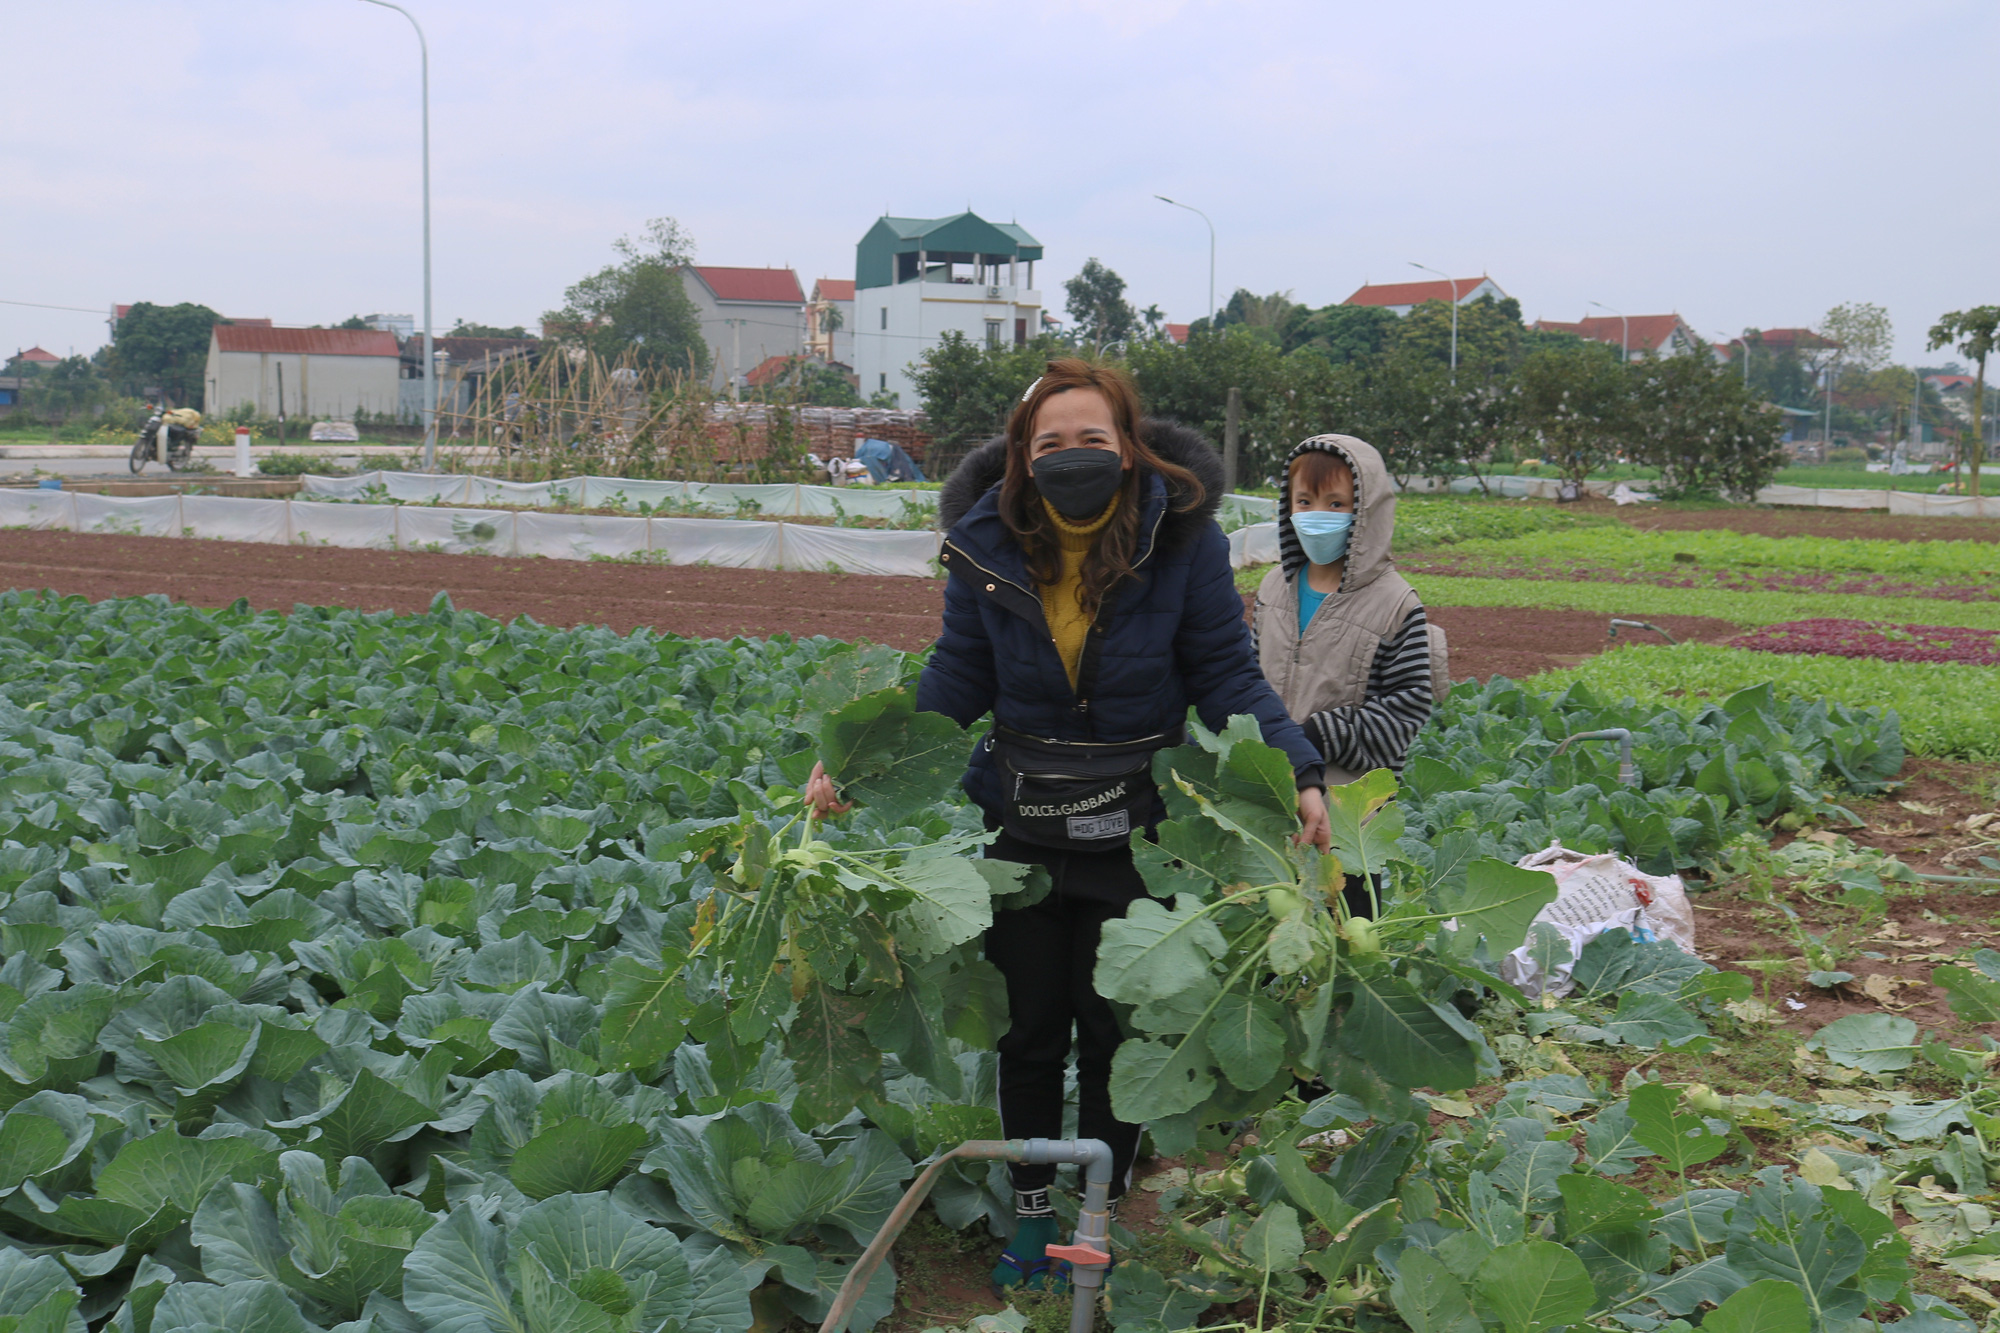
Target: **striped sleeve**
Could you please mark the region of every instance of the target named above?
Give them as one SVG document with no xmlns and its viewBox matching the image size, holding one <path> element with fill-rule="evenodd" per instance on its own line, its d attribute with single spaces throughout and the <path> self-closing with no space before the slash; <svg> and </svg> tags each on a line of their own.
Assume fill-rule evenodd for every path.
<svg viewBox="0 0 2000 1333">
<path fill-rule="evenodd" d="M 1372 664 L 1364 703 L 1315 713 L 1307 719 L 1306 729 L 1330 765 L 1360 773 L 1383 767 L 1400 774 L 1411 742 L 1432 713 L 1431 664 L 1426 614 L 1420 605 L 1410 613 L 1396 636 L 1380 645 Z"/>
</svg>

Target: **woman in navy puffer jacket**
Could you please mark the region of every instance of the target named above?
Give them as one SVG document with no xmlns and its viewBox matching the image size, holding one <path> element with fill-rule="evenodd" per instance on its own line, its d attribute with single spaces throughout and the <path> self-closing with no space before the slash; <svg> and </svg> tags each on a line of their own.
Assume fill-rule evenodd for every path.
<svg viewBox="0 0 2000 1333">
<path fill-rule="evenodd" d="M 1046 866 L 1053 887 L 1035 906 L 996 914 L 985 952 L 1006 979 L 1011 1026 L 999 1044 L 999 1098 L 1005 1136 L 1062 1138 L 1065 1070 L 1074 1032 L 1079 1054 L 1079 1136 L 1106 1140 L 1114 1154 L 1113 1197 L 1125 1187 L 1141 1130 L 1112 1114 L 1108 1073 L 1122 1034 L 1110 1005 L 1091 987 L 1100 929 L 1146 891 L 1128 840 L 1165 814 L 1147 774 L 1150 751 L 1178 742 L 1190 705 L 1211 730 L 1239 714 L 1254 715 L 1267 742 L 1288 755 L 1297 775 L 1303 840 L 1327 846 L 1320 753 L 1288 714 L 1255 662 L 1226 539 L 1213 520 L 1224 490 L 1221 463 L 1198 433 L 1142 416 L 1129 379 L 1112 369 L 1067 359 L 1052 363 L 1016 406 L 1006 433 L 969 454 L 944 484 L 940 507 L 947 586 L 943 630 L 919 681 L 917 706 L 969 725 L 991 713 L 996 727 L 974 752 L 962 783 L 997 834 L 988 856 Z M 1050 1274 L 1044 1246 L 1058 1237 L 1047 1195 L 1054 1167 L 1014 1165 L 1019 1227 L 993 1275 L 996 1287 L 1045 1284 Z M 1090 768 L 1127 774 L 1044 784 L 1048 768 Z M 833 805 L 832 786 L 816 773 L 812 793 L 823 808 Z"/>
</svg>

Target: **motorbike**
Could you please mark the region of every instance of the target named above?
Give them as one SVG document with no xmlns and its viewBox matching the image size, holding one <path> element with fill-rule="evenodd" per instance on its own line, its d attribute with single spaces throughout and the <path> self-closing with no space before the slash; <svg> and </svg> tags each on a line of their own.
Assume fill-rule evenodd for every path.
<svg viewBox="0 0 2000 1333">
<path fill-rule="evenodd" d="M 153 461 L 164 462 L 171 471 L 179 471 L 188 464 L 200 435 L 201 414 L 193 409 L 184 408 L 157 412 L 148 419 L 132 449 L 129 460 L 130 471 L 136 474 L 142 472 L 147 463 Z"/>
</svg>

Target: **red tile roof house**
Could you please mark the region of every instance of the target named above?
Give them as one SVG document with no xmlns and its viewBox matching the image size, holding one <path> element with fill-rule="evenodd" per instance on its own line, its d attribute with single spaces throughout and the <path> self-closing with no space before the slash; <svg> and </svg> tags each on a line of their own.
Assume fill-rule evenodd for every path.
<svg viewBox="0 0 2000 1333">
<path fill-rule="evenodd" d="M 1455 292 L 1457 305 L 1465 305 L 1488 296 L 1497 301 L 1507 296 L 1488 276 L 1451 280 L 1432 280 L 1383 284 L 1364 284 L 1342 304 L 1385 307 L 1398 316 L 1407 315 L 1415 306 L 1430 301 L 1453 301 Z"/>
<path fill-rule="evenodd" d="M 1677 314 L 1657 315 L 1592 317 L 1573 322 L 1537 320 L 1533 327 L 1538 330 L 1569 333 L 1585 339 L 1623 348 L 1629 360 L 1650 354 L 1667 355 L 1700 350 L 1714 358 L 1716 350 Z"/>
<path fill-rule="evenodd" d="M 378 330 L 306 329 L 219 324 L 212 329 L 205 378 L 204 410 L 212 414 L 249 404 L 259 416 L 274 417 L 282 410 L 289 419 L 351 418 L 357 409 L 392 415 L 400 409 L 400 349 L 394 333 Z M 283 398 L 278 395 L 282 375 Z"/>
<path fill-rule="evenodd" d="M 805 296 L 795 272 L 788 268 L 756 268 L 697 265 L 682 269 L 684 287 L 697 309 L 713 365 L 711 388 L 721 391 L 733 383 L 740 387 L 747 371 L 773 356 L 799 356 L 805 353 Z"/>
</svg>

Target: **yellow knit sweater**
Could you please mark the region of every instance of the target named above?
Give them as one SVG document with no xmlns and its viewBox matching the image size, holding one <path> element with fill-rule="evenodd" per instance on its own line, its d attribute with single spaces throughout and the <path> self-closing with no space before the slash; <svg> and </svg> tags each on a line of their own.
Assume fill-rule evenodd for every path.
<svg viewBox="0 0 2000 1333">
<path fill-rule="evenodd" d="M 1080 604 L 1082 564 L 1098 534 L 1109 524 L 1118 503 L 1116 496 L 1100 514 L 1079 524 L 1066 519 L 1044 500 L 1044 506 L 1057 534 L 1061 560 L 1061 571 L 1057 582 L 1037 584 L 1045 617 L 1073 690 L 1077 683 L 1081 652 L 1092 621 Z"/>
</svg>

